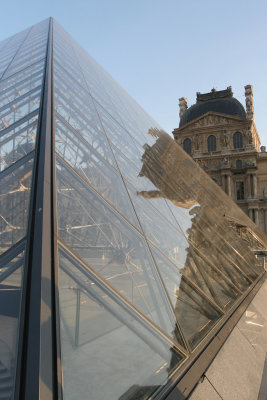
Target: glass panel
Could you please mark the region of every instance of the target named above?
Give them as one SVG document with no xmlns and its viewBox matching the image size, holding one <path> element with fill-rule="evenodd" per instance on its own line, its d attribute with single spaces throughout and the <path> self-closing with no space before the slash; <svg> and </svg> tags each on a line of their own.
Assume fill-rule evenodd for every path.
<svg viewBox="0 0 267 400">
<path fill-rule="evenodd" d="M 67 124 L 57 118 L 56 121 L 56 150 L 61 156 L 67 162 L 104 198 L 109 202 L 132 223 L 136 226 L 138 226 L 137 220 L 130 203 L 129 202 L 129 198 L 121 178 L 117 171 L 110 166 L 105 160 L 76 132 Z"/>
<path fill-rule="evenodd" d="M 1 378 L 0 391 L 2 395 L 5 395 L 4 399 L 11 399 L 14 385 L 18 331 L 20 310 L 21 292 L 24 258 L 24 250 L 6 263 L 2 263 L 0 257 L 0 262 L 1 266 L 0 271 L 0 370 Z"/>
<path fill-rule="evenodd" d="M 49 19 L 47 19 L 32 27 L 28 32 L 24 40 L 15 55 L 12 59 L 10 64 L 7 69 L 3 75 L 2 79 L 5 79 L 10 76 L 44 58 L 46 53 L 48 33 L 49 23 Z"/>
<path fill-rule="evenodd" d="M 195 234 L 195 242 L 199 241 L 199 236 L 198 232 L 200 228 L 207 232 L 212 229 L 215 237 L 209 232 L 210 241 L 214 243 L 214 238 L 218 237 L 216 231 L 220 232 L 222 237 L 226 238 L 230 251 L 234 250 L 239 259 L 238 265 L 250 269 L 250 277 L 258 273 L 256 259 L 253 253 L 247 247 L 243 245 L 233 228 L 228 222 L 226 215 L 232 214 L 235 221 L 239 217 L 241 221 L 246 222 L 250 226 L 251 222 L 231 200 L 227 195 L 218 190 L 216 184 L 210 182 L 210 178 L 198 168 L 194 161 L 183 152 L 176 143 L 171 141 L 167 134 L 160 133 L 153 147 L 145 147 L 145 151 L 142 159 L 144 163 L 141 173 L 153 182 L 158 189 L 157 194 L 169 199 L 175 204 L 184 205 L 184 209 L 190 209 L 189 215 L 193 216 L 192 220 L 197 228 L 191 229 L 184 232 L 186 236 L 192 238 Z M 146 197 L 147 193 L 144 190 L 141 196 Z M 162 161 L 160 165 L 159 160 Z"/>
<path fill-rule="evenodd" d="M 128 399 L 147 398 L 154 393 L 158 392 L 176 367 L 181 363 L 183 357 L 172 344 L 155 329 L 139 318 L 135 311 L 130 309 L 115 295 L 95 276 L 88 269 L 84 269 L 78 261 L 65 254 L 61 250 L 59 254 L 60 276 L 60 286 L 59 290 L 61 323 L 61 338 L 62 360 L 64 383 L 64 399 L 83 398 L 85 393 L 92 393 L 95 400 L 101 400 L 105 398 L 117 400 L 119 398 Z M 77 342 L 73 342 L 72 332 L 76 332 Z M 68 324 L 69 320 L 76 329 L 69 329 Z"/>
<path fill-rule="evenodd" d="M 121 295 L 126 297 L 129 301 L 163 329 L 171 335 L 175 325 L 175 320 L 151 257 L 148 251 L 144 238 L 113 210 L 77 176 L 60 163 L 58 163 L 57 172 L 58 225 L 59 236 L 73 249 L 109 283 L 115 287 Z"/>
<path fill-rule="evenodd" d="M 176 223 L 180 229 L 184 234 L 187 239 L 188 237 L 188 232 L 192 226 L 194 215 L 191 211 L 195 206 L 195 205 L 192 206 L 185 201 L 185 202 L 174 202 L 168 199 L 165 199 L 166 202 L 168 207 L 174 218 Z"/>
<path fill-rule="evenodd" d="M 30 93 L 24 96 L 22 96 L 10 103 L 0 109 L 1 116 L 0 119 L 0 130 L 10 127 L 14 123 L 28 114 L 38 109 L 40 102 L 41 90 L 40 86 L 36 88 Z"/>
<path fill-rule="evenodd" d="M 195 281 L 200 288 L 223 309 L 229 308 L 240 295 L 240 291 L 232 285 L 231 281 L 226 279 L 228 275 L 224 276 L 221 272 L 224 271 L 223 265 L 218 262 L 215 265 L 216 268 L 205 260 L 201 258 L 199 254 L 191 248 L 189 252 L 185 270 L 184 275 L 188 277 L 193 281 Z M 246 284 L 245 288 L 249 287 L 247 282 L 245 280 Z"/>
<path fill-rule="evenodd" d="M 227 270 L 231 269 L 235 271 L 231 276 L 237 286 L 244 280 L 240 275 L 244 274 L 253 280 L 256 278 L 257 274 L 253 267 L 255 263 L 255 257 L 252 252 L 251 253 L 247 247 L 243 247 L 241 242 L 238 238 L 233 229 L 225 220 L 221 219 L 220 223 L 216 222 L 216 226 L 213 222 L 215 218 L 214 212 L 210 209 L 204 209 L 199 207 L 191 210 L 191 215 L 195 214 L 199 217 L 194 219 L 194 223 L 189 233 L 190 240 L 199 248 L 199 243 L 201 243 L 202 253 L 206 256 L 212 258 L 216 265 L 218 259 L 224 259 L 223 263 L 228 265 Z M 213 242 L 214 248 L 212 252 L 207 250 L 208 242 Z M 229 261 L 224 261 L 226 257 Z"/>
<path fill-rule="evenodd" d="M 1 81 L 0 86 L 0 108 L 7 104 L 12 102 L 19 97 L 24 96 L 24 95 L 42 84 L 43 73 L 44 69 L 44 60 L 14 75 L 7 79 Z"/>
<path fill-rule="evenodd" d="M 1 54 L 0 65 L 0 79 L 2 78 L 3 74 L 10 63 L 14 57 L 14 56 L 18 50 L 28 34 L 30 30 L 31 29 L 27 29 L 23 31 L 2 42 L 1 41 L 2 45 L 0 49 Z"/>
<path fill-rule="evenodd" d="M 133 140 L 124 128 L 114 121 L 110 115 L 104 111 L 102 107 L 98 106 L 97 109 L 103 125 L 105 131 L 110 141 L 124 154 L 131 160 L 137 164 L 135 165 L 141 166 L 140 161 L 142 153 Z"/>
<path fill-rule="evenodd" d="M 183 278 L 178 289 L 176 290 L 177 302 L 175 306 L 175 314 L 183 330 L 185 336 L 189 344 L 192 349 L 203 339 L 217 322 L 221 316 L 201 294 L 197 292 L 196 288 L 191 285 Z"/>
<path fill-rule="evenodd" d="M 65 398 L 71 390 L 78 393 L 80 385 L 71 385 L 73 372 L 78 383 L 80 378 L 97 396 L 106 386 L 105 376 L 110 374 L 106 366 L 114 362 L 114 352 L 105 357 L 105 347 L 95 347 L 95 353 L 90 353 L 94 342 L 113 349 L 113 335 L 125 328 L 125 318 L 122 321 L 121 306 L 134 324 L 137 314 L 154 332 L 161 328 L 169 337 L 170 341 L 182 343 L 178 333 L 188 341 L 190 349 L 194 349 L 225 315 L 263 270 L 253 253 L 230 218 L 242 220 L 250 230 L 256 229 L 241 211 L 196 164 L 134 101 L 59 25 L 54 23 L 55 108 L 57 113 L 57 131 L 56 146 L 58 154 L 57 175 L 58 229 L 60 243 L 73 254 L 73 260 L 61 261 L 61 278 L 63 285 L 61 296 L 61 315 L 64 332 L 62 338 L 68 357 L 64 363 L 65 388 Z M 149 398 L 154 389 L 146 391 L 142 395 L 131 386 L 115 394 L 114 398 Z M 92 359 L 101 370 L 91 369 L 100 375 L 104 371 L 101 382 L 92 375 L 87 375 L 87 364 L 82 359 Z M 209 147 L 216 150 L 216 142 L 211 135 Z M 140 363 L 131 370 L 134 377 Z M 136 383 L 144 388 L 151 387 L 151 382 L 147 385 Z M 122 348 L 131 363 L 131 355 Z M 98 298 L 93 289 L 101 291 Z M 110 309 L 113 299 L 117 306 Z M 117 378 L 111 374 L 112 383 Z M 131 312 L 137 313 L 130 317 Z"/>
<path fill-rule="evenodd" d="M 102 131 L 101 125 L 90 96 L 84 87 L 73 85 L 72 76 L 68 73 L 66 73 L 56 62 L 55 67 L 55 107 L 57 111 L 65 120 L 82 134 L 84 133 L 82 128 L 86 128 L 88 123 L 98 132 Z"/>
<path fill-rule="evenodd" d="M 225 309 L 230 307 L 233 303 L 241 294 L 233 287 L 230 282 L 227 282 L 220 272 L 213 268 L 203 260 L 190 248 L 188 249 L 187 258 L 184 267 L 179 269 L 168 259 L 156 249 L 152 246 L 152 251 L 156 262 L 159 268 L 163 280 L 173 305 L 175 308 L 177 299 L 176 292 L 180 286 L 182 277 L 186 278 L 186 281 L 192 282 L 195 287 L 207 297 L 221 308 Z"/>
<path fill-rule="evenodd" d="M 28 212 L 30 197 L 32 172 L 33 158 L 25 160 L 24 164 L 17 165 L 16 168 L 12 167 L 0 174 L 0 244 L 0 254 L 6 251 L 23 237 L 25 236 L 28 222 Z"/>
<path fill-rule="evenodd" d="M 2 131 L 0 139 L 0 172 L 9 166 L 14 163 L 34 149 L 38 122 L 38 109 L 36 112 L 32 113 L 21 121 L 19 125 L 12 126 L 3 131 Z"/>
<path fill-rule="evenodd" d="M 170 224 L 166 218 L 165 218 L 151 205 L 152 201 L 149 197 L 145 199 L 137 193 L 128 185 L 128 189 L 130 194 L 136 211 L 147 238 L 166 255 L 176 263 L 179 257 L 179 265 L 183 266 L 186 259 L 186 250 L 188 246 L 188 242 L 187 241 L 180 231 L 178 231 L 174 225 Z"/>
</svg>

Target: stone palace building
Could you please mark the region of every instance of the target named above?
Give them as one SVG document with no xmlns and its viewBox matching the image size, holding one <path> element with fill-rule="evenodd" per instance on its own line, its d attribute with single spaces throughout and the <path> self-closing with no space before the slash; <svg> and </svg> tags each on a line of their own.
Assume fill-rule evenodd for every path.
<svg viewBox="0 0 267 400">
<path fill-rule="evenodd" d="M 267 154 L 265 146 L 261 146 L 260 138 L 254 120 L 253 89 L 251 85 L 245 85 L 246 111 L 241 103 L 233 97 L 232 87 L 219 91 L 213 89 L 208 93 L 203 94 L 197 93 L 196 103 L 188 108 L 187 99 L 183 97 L 179 99 L 180 114 L 180 123 L 179 128 L 174 129 L 173 134 L 175 139 L 184 149 L 241 208 L 266 234 L 267 230 Z"/>
</svg>

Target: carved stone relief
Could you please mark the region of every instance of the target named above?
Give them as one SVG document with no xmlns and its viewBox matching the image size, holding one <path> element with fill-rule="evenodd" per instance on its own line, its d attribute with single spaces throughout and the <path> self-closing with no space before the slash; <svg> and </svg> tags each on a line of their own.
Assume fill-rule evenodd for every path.
<svg viewBox="0 0 267 400">
<path fill-rule="evenodd" d="M 256 166 L 256 161 L 252 159 L 253 160 L 250 160 L 246 161 L 246 166 L 248 167 L 252 167 Z"/>
<path fill-rule="evenodd" d="M 229 157 L 225 156 L 223 160 L 222 161 L 222 168 L 225 168 L 230 167 Z"/>
<path fill-rule="evenodd" d="M 245 136 L 247 139 L 247 143 L 249 144 L 253 144 L 253 137 L 252 133 L 250 129 L 247 129 L 245 132 Z"/>
<path fill-rule="evenodd" d="M 197 127 L 207 126 L 214 125 L 218 125 L 225 124 L 229 123 L 229 120 L 223 117 L 216 116 L 212 115 L 208 115 L 207 117 L 201 119 L 194 124 Z"/>
<path fill-rule="evenodd" d="M 226 130 L 225 130 L 221 133 L 220 137 L 221 145 L 226 148 L 227 147 L 229 147 L 230 143 L 229 132 L 228 134 Z"/>
<path fill-rule="evenodd" d="M 200 148 L 202 143 L 202 139 L 199 135 L 197 132 L 193 138 L 194 149 L 196 150 L 200 150 Z"/>
</svg>

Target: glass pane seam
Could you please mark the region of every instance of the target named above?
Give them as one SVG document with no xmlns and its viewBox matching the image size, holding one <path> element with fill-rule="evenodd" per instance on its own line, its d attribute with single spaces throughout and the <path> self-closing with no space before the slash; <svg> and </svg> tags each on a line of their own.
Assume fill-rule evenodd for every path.
<svg viewBox="0 0 267 400">
<path fill-rule="evenodd" d="M 104 109 L 100 103 L 95 99 L 93 95 L 91 95 L 95 103 L 102 109 L 105 114 L 107 114 L 114 123 L 115 124 L 119 125 L 129 136 L 131 140 L 132 140 L 134 145 L 138 148 L 140 148 L 140 146 L 139 142 L 137 142 L 133 135 L 129 132 L 128 128 L 121 124 L 118 120 L 114 119 L 114 118 L 107 109 Z"/>
<path fill-rule="evenodd" d="M 242 294 L 242 292 L 230 279 L 227 275 L 206 258 L 206 256 L 196 247 L 194 243 L 193 244 L 189 238 L 190 245 L 191 244 L 194 249 L 194 250 L 207 264 L 211 266 L 211 268 L 215 270 L 224 277 L 225 281 L 231 286 L 235 288 L 236 291 L 240 294 Z"/>
<path fill-rule="evenodd" d="M 0 82 L 1 82 L 5 75 L 12 63 L 15 58 L 19 52 L 23 45 L 27 39 L 30 33 L 33 29 L 33 25 L 28 31 L 28 32 L 25 37 L 23 41 L 21 43 L 13 57 L 8 65 L 0 78 Z"/>
<path fill-rule="evenodd" d="M 26 237 L 23 237 L 21 240 L 16 243 L 10 248 L 5 252 L 0 255 L 0 265 L 3 265 L 8 263 L 9 262 L 20 253 L 21 253 L 24 248 L 25 244 Z"/>
<path fill-rule="evenodd" d="M 152 327 L 156 334 L 162 336 L 170 341 L 184 356 L 188 357 L 189 355 L 185 348 L 182 347 L 157 325 L 132 304 L 111 285 L 101 276 L 88 264 L 82 259 L 79 256 L 73 249 L 70 249 L 68 245 L 59 237 L 57 239 L 60 245 L 61 249 L 69 254 L 72 258 L 76 259 L 83 268 L 82 273 L 86 273 L 86 269 L 90 275 L 94 276 L 94 279 L 106 290 L 113 299 L 120 304 L 125 307 L 125 306 L 129 309 L 131 309 L 138 320 L 142 322 L 146 327 L 148 324 L 151 330 Z"/>
<path fill-rule="evenodd" d="M 56 154 L 62 164 L 63 163 L 71 172 L 73 176 L 75 174 L 78 179 L 79 179 L 95 193 L 115 214 L 119 215 L 120 219 L 122 219 L 128 225 L 130 225 L 131 229 L 134 229 L 143 239 L 144 237 L 140 230 L 136 229 L 138 228 L 132 224 L 120 211 L 116 208 L 106 199 L 93 187 L 92 187 L 90 183 L 75 170 L 73 168 L 70 164 L 61 157 L 61 155 L 56 152 Z"/>
<path fill-rule="evenodd" d="M 63 116 L 56 111 L 55 112 L 55 116 L 69 129 L 76 135 L 78 136 L 80 140 L 88 146 L 95 154 L 95 151 L 101 160 L 115 171 L 118 173 L 118 171 L 114 166 L 115 164 L 113 165 L 105 158 L 84 138 L 82 134 L 66 121 Z M 101 137 L 103 137 L 105 141 L 107 140 L 106 139 L 105 135 L 95 127 L 93 126 Z M 107 146 L 108 146 L 108 144 L 106 141 Z"/>
<path fill-rule="evenodd" d="M 34 61 L 32 64 L 28 65 L 21 69 L 16 71 L 12 74 L 7 77 L 0 80 L 0 85 L 6 81 L 8 81 L 12 79 L 17 75 L 18 75 L 24 71 L 28 69 L 30 70 L 32 67 L 40 63 L 45 61 L 45 57 L 42 57 L 44 58 Z"/>
<path fill-rule="evenodd" d="M 34 97 L 33 94 L 37 94 L 36 92 L 40 91 L 42 87 L 42 85 L 39 85 L 30 91 L 21 96 L 18 97 L 12 101 L 5 105 L 1 108 L 0 107 L 0 112 L 4 111 L 4 110 L 9 108 L 13 106 L 15 103 L 15 105 L 23 100 L 28 98 L 29 97 Z M 24 104 L 26 103 L 21 103 Z"/>
<path fill-rule="evenodd" d="M 1 179 L 6 176 L 13 172 L 15 170 L 19 167 L 24 164 L 28 161 L 34 157 L 35 150 L 32 151 L 24 156 L 18 160 L 13 164 L 12 164 L 6 168 L 6 169 L 1 172 L 0 173 L 0 179 Z"/>
<path fill-rule="evenodd" d="M 8 104 L 12 104 L 15 100 L 19 101 L 19 99 L 23 96 L 21 95 L 17 95 L 18 92 L 25 91 L 24 95 L 27 94 L 29 95 L 32 89 L 28 89 L 29 85 L 35 88 L 39 86 L 35 85 L 39 81 L 43 74 L 43 70 L 38 70 L 35 74 L 31 75 L 26 79 L 22 81 L 18 81 L 14 82 L 12 86 L 9 86 L 3 89 L 2 90 L 0 94 L 0 102 L 2 103 L 6 100 L 7 100 L 5 105 Z M 12 102 L 6 99 L 11 96 L 15 97 L 12 101 Z M 16 95 L 13 94 L 16 92 Z"/>
<path fill-rule="evenodd" d="M 169 305 L 173 313 L 174 318 L 179 331 L 183 342 L 185 346 L 186 351 L 190 353 L 190 347 L 182 328 L 182 327 L 175 314 L 175 310 L 168 291 L 164 282 L 164 280 L 160 271 L 160 268 L 155 258 L 149 242 L 148 238 L 146 238 L 146 243 L 150 254 L 154 263 L 154 266 L 156 270 L 156 272 L 158 276 L 162 286 Z"/>
<path fill-rule="evenodd" d="M 0 137 L 2 137 L 7 133 L 26 122 L 35 116 L 38 116 L 39 112 L 39 108 L 36 109 L 30 113 L 26 115 L 9 126 L 1 131 L 0 132 Z"/>
<path fill-rule="evenodd" d="M 84 129 L 88 129 L 86 124 L 82 121 L 86 120 L 89 126 L 90 126 L 102 135 L 103 135 L 103 131 L 102 133 L 97 126 L 90 120 L 85 116 L 87 115 L 83 115 L 79 109 L 73 106 L 72 105 L 72 110 L 75 110 L 75 113 L 82 118 L 78 119 L 80 125 L 84 127 Z M 61 92 L 60 94 L 60 98 L 64 99 L 67 104 L 68 102 L 68 98 L 67 100 Z M 65 105 L 65 104 L 60 105 L 60 108 L 59 109 L 61 108 L 68 112 L 68 110 Z M 57 110 L 57 114 L 61 116 L 67 124 L 68 123 L 60 113 L 60 112 L 61 111 Z"/>
<path fill-rule="evenodd" d="M 23 266 L 24 262 L 24 257 L 18 260 L 13 263 L 12 267 L 7 270 L 6 270 L 1 273 L 0 271 L 0 283 L 2 282 L 12 274 L 20 267 Z"/>
<path fill-rule="evenodd" d="M 2 89 L 0 93 L 0 97 L 4 96 L 9 91 L 18 89 L 18 85 L 20 87 L 25 84 L 32 81 L 34 82 L 34 79 L 39 76 L 44 74 L 43 73 L 43 69 L 41 65 L 40 64 L 39 69 L 33 73 L 29 73 L 26 77 L 22 76 L 21 75 L 22 70 L 18 72 L 13 76 L 9 77 L 6 85 L 4 85 L 5 81 L 6 80 L 2 80 L 0 83 L 0 89 L 2 86 Z M 13 80 L 16 76 L 17 78 L 20 76 L 20 79 L 17 79 Z M 32 68 L 28 68 L 30 72 L 31 70 L 32 72 Z"/>
<path fill-rule="evenodd" d="M 178 221 L 171 208 L 167 200 L 165 198 L 163 199 L 166 205 L 174 219 L 177 225 L 180 230 L 180 231 L 184 236 L 187 239 L 186 235 L 184 231 Z M 170 199 L 169 201 L 171 201 Z M 189 218 L 188 219 L 189 221 Z"/>
<path fill-rule="evenodd" d="M 227 258 L 227 259 L 233 267 L 241 273 L 243 277 L 244 277 L 252 283 L 253 282 L 240 267 L 236 264 L 229 258 Z M 217 236 L 218 234 L 220 238 L 232 249 L 232 248 L 231 244 L 222 237 L 221 236 L 217 231 L 216 234 Z M 188 240 L 183 230 L 181 228 L 181 232 L 186 239 L 187 240 Z M 199 232 L 200 232 L 205 236 L 202 229 L 198 228 Z M 193 242 L 190 240 L 191 245 L 195 248 L 194 242 Z M 218 248 L 217 247 L 217 251 L 224 255 L 220 249 Z M 171 212 L 173 212 L 172 211 L 167 202 L 166 202 Z M 177 220 L 173 213 L 172 213 L 176 221 Z M 238 289 L 235 285 L 233 286 Z M 225 275 L 223 274 L 223 276 L 227 276 Z M 179 226 L 179 223 L 177 222 L 178 224 Z M 215 265 L 214 267 L 216 268 Z M 220 272 L 221 274 L 221 271 Z"/>
<path fill-rule="evenodd" d="M 167 259 L 170 264 L 172 264 L 174 268 L 178 270 L 179 274 L 181 274 L 185 280 L 200 294 L 207 300 L 208 300 L 210 304 L 223 314 L 225 314 L 225 311 L 219 306 L 218 306 L 216 302 L 214 302 L 212 298 L 208 296 L 207 295 L 204 291 L 200 288 L 189 278 L 183 275 L 182 270 L 183 269 L 182 267 L 180 271 L 179 267 L 175 264 L 174 264 L 172 260 L 165 255 L 160 249 L 151 242 L 151 247 L 156 249 L 161 255 L 162 257 Z"/>
<path fill-rule="evenodd" d="M 154 206 L 154 205 L 150 203 L 149 206 L 156 214 L 161 216 L 167 223 L 171 225 L 173 229 L 175 229 L 177 233 L 181 236 L 181 235 L 187 239 L 185 235 L 184 235 L 182 231 L 183 230 L 179 231 L 179 228 L 173 224 L 173 222 L 161 213 L 159 209 Z M 135 187 L 133 183 L 129 182 L 126 177 L 123 177 L 129 186 L 130 187 L 132 187 L 137 193 L 138 191 L 136 187 Z M 160 199 L 164 200 L 166 199 L 162 198 Z M 130 192 L 129 195 L 130 196 L 131 196 Z M 134 201 L 133 202 L 134 204 Z"/>
<path fill-rule="evenodd" d="M 254 281 L 243 271 L 241 267 L 239 267 L 234 261 L 233 262 L 229 256 L 227 259 L 227 260 L 233 267 L 236 270 L 245 278 L 251 283 Z M 222 256 L 226 256 L 225 255 L 219 247 L 216 247 L 216 249 Z M 198 230 L 203 234 L 204 238 L 205 236 L 205 235 L 201 229 Z M 231 245 L 226 241 L 225 242 L 231 249 Z M 222 238 L 220 234 L 218 234 L 221 239 L 224 240 L 224 238 Z"/>
<path fill-rule="evenodd" d="M 6 140 L 2 140 L 0 143 L 1 147 L 2 146 L 10 141 L 14 139 L 16 139 L 16 137 L 22 135 L 26 131 L 34 126 L 37 122 L 38 121 L 34 120 L 26 126 L 25 126 L 17 132 L 15 132 L 11 135 L 6 137 L 7 138 L 2 138 Z M 20 125 L 17 127 L 20 128 Z"/>
</svg>

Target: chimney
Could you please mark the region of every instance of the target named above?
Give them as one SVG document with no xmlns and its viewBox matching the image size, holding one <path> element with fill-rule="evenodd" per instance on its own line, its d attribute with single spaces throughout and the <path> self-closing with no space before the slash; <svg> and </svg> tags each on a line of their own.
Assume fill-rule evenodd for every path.
<svg viewBox="0 0 267 400">
<path fill-rule="evenodd" d="M 181 119 L 188 107 L 187 104 L 187 98 L 183 97 L 179 99 L 179 107 L 180 111 L 179 113 L 180 121 Z"/>
<path fill-rule="evenodd" d="M 253 89 L 252 85 L 246 85 L 245 88 L 246 107 L 246 111 L 247 119 L 254 120 L 254 108 L 253 93 Z"/>
</svg>

